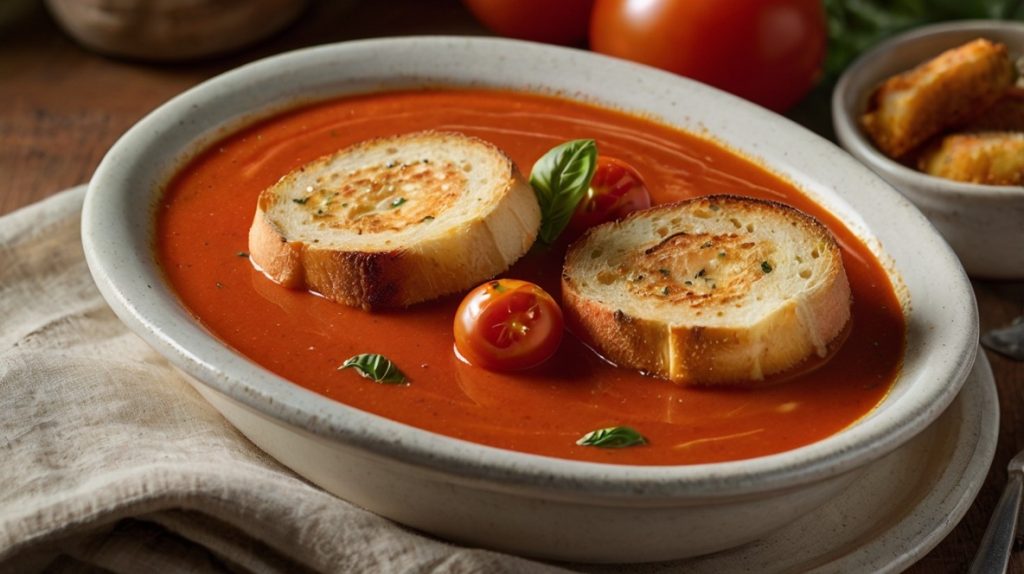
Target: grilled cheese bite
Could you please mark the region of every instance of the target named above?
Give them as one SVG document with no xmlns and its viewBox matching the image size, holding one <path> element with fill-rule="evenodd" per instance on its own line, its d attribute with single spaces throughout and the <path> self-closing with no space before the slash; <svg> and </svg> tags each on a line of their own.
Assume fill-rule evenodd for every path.
<svg viewBox="0 0 1024 574">
<path fill-rule="evenodd" d="M 936 145 L 922 154 L 918 161 L 918 168 L 928 174 L 953 180 L 965 182 L 992 185 L 1024 185 L 1024 133 L 998 132 L 983 132 L 979 133 L 955 134 L 946 136 Z"/>
<path fill-rule="evenodd" d="M 862 127 L 879 149 L 891 158 L 901 158 L 934 136 L 949 129 L 963 124 L 998 100 L 1014 82 L 1014 71 L 1006 46 L 983 39 L 978 39 L 945 52 L 913 69 L 888 79 L 880 85 L 870 97 L 867 111 L 861 118 Z"/>
<path fill-rule="evenodd" d="M 540 227 L 540 209 L 533 191 L 507 156 L 492 144 L 459 133 L 421 132 L 363 142 L 299 167 L 260 194 L 249 236 L 251 259 L 270 279 L 290 288 L 313 290 L 330 300 L 369 310 L 406 306 L 470 288 L 506 270 L 531 247 Z"/>
<path fill-rule="evenodd" d="M 1015 87 L 1009 89 L 990 107 L 981 112 L 982 113 L 963 127 L 964 131 L 971 132 L 992 131 L 1001 132 L 1024 132 L 1024 88 Z"/>
</svg>

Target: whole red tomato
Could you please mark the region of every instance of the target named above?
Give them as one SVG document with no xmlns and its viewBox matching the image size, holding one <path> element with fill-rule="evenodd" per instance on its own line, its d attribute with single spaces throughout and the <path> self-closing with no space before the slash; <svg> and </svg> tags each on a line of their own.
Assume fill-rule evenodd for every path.
<svg viewBox="0 0 1024 574">
<path fill-rule="evenodd" d="M 600 156 L 588 189 L 576 208 L 568 226 L 573 234 L 580 234 L 589 228 L 602 223 L 622 218 L 630 213 L 651 207 L 650 193 L 636 170 L 628 164 L 615 158 Z"/>
<path fill-rule="evenodd" d="M 464 4 L 480 22 L 497 34 L 509 37 L 548 43 L 566 45 L 580 45 L 586 38 L 594 0 L 463 0 Z"/>
<path fill-rule="evenodd" d="M 826 46 L 826 24 L 822 0 L 596 0 L 590 30 L 591 48 L 596 51 L 658 67 L 715 86 L 777 111 L 784 111 L 800 100 L 818 80 Z"/>
<path fill-rule="evenodd" d="M 503 371 L 527 369 L 536 366 L 550 358 L 559 347 L 564 331 L 564 321 L 560 307 L 549 294 L 535 284 L 515 279 L 496 279 L 478 286 L 465 297 L 457 310 L 454 322 L 455 347 L 459 355 L 472 365 L 486 369 Z"/>
</svg>

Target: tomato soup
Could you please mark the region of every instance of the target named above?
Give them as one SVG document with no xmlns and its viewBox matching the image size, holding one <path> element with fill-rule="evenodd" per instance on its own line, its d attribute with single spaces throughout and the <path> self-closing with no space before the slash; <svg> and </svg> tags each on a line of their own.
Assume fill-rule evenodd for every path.
<svg viewBox="0 0 1024 574">
<path fill-rule="evenodd" d="M 900 371 L 906 329 L 901 307 L 886 273 L 868 248 L 839 221 L 785 180 L 707 140 L 640 117 L 559 98 L 504 91 L 454 89 L 393 92 L 345 98 L 300 108 L 255 124 L 217 142 L 183 168 L 170 183 L 157 213 L 156 252 L 170 284 L 197 320 L 222 341 L 265 368 L 333 400 L 428 431 L 491 446 L 547 456 L 620 464 L 663 465 L 703 463 L 752 458 L 796 448 L 832 435 L 863 416 L 882 400 Z M 825 364 L 782 382 L 738 388 L 689 388 L 612 366 L 568 333 L 553 359 L 536 369 L 512 374 L 486 371 L 461 362 L 453 351 L 453 319 L 461 294 L 397 311 L 370 313 L 277 285 L 253 268 L 247 256 L 247 236 L 259 193 L 292 169 L 361 140 L 428 129 L 456 131 L 486 139 L 504 150 L 525 173 L 546 150 L 569 139 L 595 138 L 602 153 L 630 162 L 644 177 L 655 203 L 723 193 L 778 200 L 816 216 L 838 237 L 853 295 L 852 321 L 847 338 Z M 565 245 L 534 250 L 502 276 L 537 282 L 558 299 L 559 276 Z M 412 380 L 408 385 L 378 385 L 350 369 L 337 369 L 347 358 L 360 353 L 381 353 L 396 363 Z M 646 445 L 617 449 L 578 446 L 575 441 L 591 430 L 626 424 L 647 437 Z"/>
</svg>

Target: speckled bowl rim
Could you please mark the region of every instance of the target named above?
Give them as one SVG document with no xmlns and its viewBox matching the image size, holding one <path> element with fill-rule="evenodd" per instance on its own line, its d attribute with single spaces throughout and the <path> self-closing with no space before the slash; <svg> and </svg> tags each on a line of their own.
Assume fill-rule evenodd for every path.
<svg viewBox="0 0 1024 574">
<path fill-rule="evenodd" d="M 988 20 L 962 20 L 920 27 L 888 39 L 860 56 L 841 75 L 832 93 L 832 117 L 835 130 L 851 153 L 874 168 L 915 187 L 915 192 L 940 197 L 952 195 L 975 198 L 981 197 L 994 199 L 1017 198 L 1024 196 L 1024 186 L 998 186 L 959 182 L 927 174 L 913 169 L 884 155 L 869 141 L 859 125 L 857 118 L 861 112 L 857 106 L 867 92 L 874 89 L 884 78 L 863 75 L 863 71 L 873 59 L 884 58 L 886 54 L 929 37 L 976 31 L 980 35 L 991 31 L 1020 34 L 1024 43 L 1024 22 Z M 857 115 L 850 114 L 852 108 Z"/>
<path fill-rule="evenodd" d="M 122 320 L 175 365 L 212 388 L 272 418 L 337 443 L 346 452 L 409 466 L 450 482 L 546 497 L 615 505 L 699 504 L 708 499 L 760 496 L 837 476 L 882 457 L 925 428 L 950 404 L 966 378 L 975 358 L 978 324 L 973 292 L 958 260 L 927 220 L 890 186 L 831 143 L 780 116 L 723 92 L 661 71 L 586 52 L 509 40 L 456 37 L 408 37 L 357 41 L 300 50 L 252 63 L 206 82 L 165 103 L 129 130 L 106 155 L 91 181 L 84 206 L 82 228 L 86 258 L 101 293 Z M 221 133 L 235 106 L 252 99 L 267 98 L 256 86 L 280 99 L 287 93 L 295 101 L 343 91 L 341 85 L 355 80 L 352 70 L 371 62 L 380 75 L 358 81 L 391 88 L 400 72 L 384 70 L 390 60 L 396 70 L 441 67 L 468 82 L 444 78 L 444 84 L 480 85 L 473 74 L 493 78 L 484 85 L 559 91 L 570 97 L 587 95 L 578 89 L 610 77 L 623 84 L 607 87 L 603 102 L 659 102 L 666 110 L 685 103 L 685 117 L 710 133 L 744 134 L 739 150 L 781 170 L 817 174 L 800 180 L 803 191 L 845 220 L 847 225 L 887 258 L 883 238 L 895 249 L 893 277 L 911 278 L 925 296 L 912 317 L 904 378 L 883 406 L 841 433 L 804 447 L 771 456 L 732 462 L 683 466 L 630 466 L 563 460 L 488 447 L 416 429 L 325 398 L 273 374 L 220 343 L 191 318 L 159 275 L 152 249 L 152 213 L 165 179 L 169 153 L 180 163 L 196 153 L 197 133 L 205 129 L 206 142 Z M 494 80 L 496 73 L 519 74 L 525 65 L 560 71 L 542 80 Z M 418 77 L 419 84 L 438 78 Z M 629 109 L 650 109 L 639 103 Z"/>
</svg>

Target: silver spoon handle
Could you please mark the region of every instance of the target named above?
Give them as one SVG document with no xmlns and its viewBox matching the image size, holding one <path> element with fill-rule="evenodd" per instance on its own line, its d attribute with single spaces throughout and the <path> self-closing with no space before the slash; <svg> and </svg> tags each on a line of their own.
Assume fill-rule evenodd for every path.
<svg viewBox="0 0 1024 574">
<path fill-rule="evenodd" d="M 1011 472 L 1008 481 L 989 523 L 981 542 L 980 547 L 970 568 L 970 574 L 1002 574 L 1006 572 L 1008 563 L 1010 557 L 1017 525 L 1024 481 L 1021 474 L 1016 472 Z"/>
</svg>

